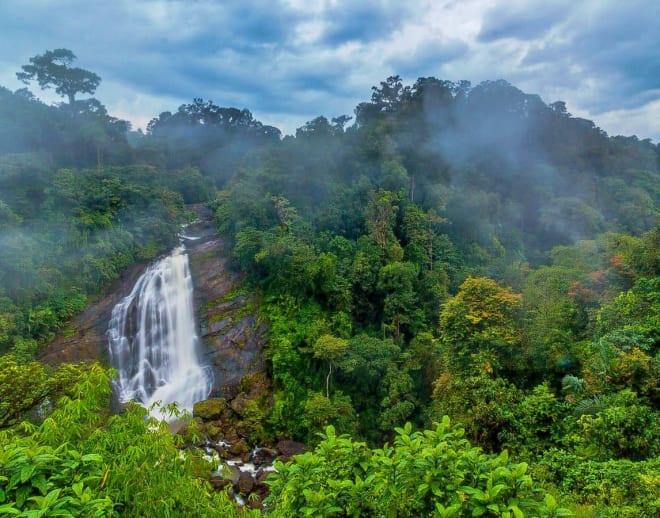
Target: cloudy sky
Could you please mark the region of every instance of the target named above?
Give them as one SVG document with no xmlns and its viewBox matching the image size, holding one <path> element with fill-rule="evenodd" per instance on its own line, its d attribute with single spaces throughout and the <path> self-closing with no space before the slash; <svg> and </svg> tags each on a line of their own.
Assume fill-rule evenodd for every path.
<svg viewBox="0 0 660 518">
<path fill-rule="evenodd" d="M 611 135 L 624 134 L 660 140 L 660 0 L 217 0 L 0 0 L 0 84 L 13 90 L 22 86 L 14 75 L 30 57 L 55 48 L 69 48 L 79 57 L 74 65 L 94 71 L 104 79 L 96 94 L 114 116 L 130 120 L 138 128 L 157 114 L 200 96 L 219 105 L 251 109 L 257 119 L 290 133 L 316 115 L 335 116 L 352 113 L 357 103 L 370 99 L 372 86 L 397 73 L 409 84 L 422 75 L 451 80 L 468 79 L 474 84 L 483 80 L 505 79 L 528 93 L 538 93 L 547 103 L 563 99 L 571 113 L 591 119 Z M 32 91 L 48 103 L 58 98 L 34 85 Z"/>
</svg>

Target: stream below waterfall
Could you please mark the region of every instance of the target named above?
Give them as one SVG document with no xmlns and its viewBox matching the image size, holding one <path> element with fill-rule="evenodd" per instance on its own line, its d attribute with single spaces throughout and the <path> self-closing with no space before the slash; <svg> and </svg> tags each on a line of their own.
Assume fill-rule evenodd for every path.
<svg viewBox="0 0 660 518">
<path fill-rule="evenodd" d="M 117 373 L 115 388 L 120 402 L 124 403 L 133 400 L 148 408 L 160 401 L 162 410 L 158 408 L 152 410 L 153 417 L 170 419 L 163 408 L 172 403 L 177 403 L 179 409 L 191 411 L 195 402 L 205 399 L 211 391 L 213 380 L 211 368 L 202 364 L 199 358 L 199 341 L 196 331 L 193 303 L 193 286 L 186 249 L 183 245 L 174 249 L 170 255 L 150 265 L 138 280 L 130 293 L 114 307 L 108 329 L 108 336 L 111 362 Z"/>
</svg>

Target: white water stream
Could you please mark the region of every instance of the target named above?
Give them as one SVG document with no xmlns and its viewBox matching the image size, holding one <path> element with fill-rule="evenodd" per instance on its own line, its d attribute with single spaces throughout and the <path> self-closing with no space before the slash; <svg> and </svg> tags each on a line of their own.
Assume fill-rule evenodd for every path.
<svg viewBox="0 0 660 518">
<path fill-rule="evenodd" d="M 118 374 L 116 388 L 121 402 L 134 400 L 149 408 L 154 403 L 160 401 L 163 406 L 176 402 L 179 408 L 192 411 L 194 403 L 208 397 L 213 383 L 211 370 L 200 363 L 198 355 L 198 338 L 196 333 L 193 306 L 193 287 L 185 247 L 179 246 L 169 256 L 148 267 L 144 274 L 139 278 L 130 294 L 114 307 L 108 330 L 111 361 Z M 166 414 L 156 409 L 153 413 L 156 418 L 167 418 Z"/>
</svg>

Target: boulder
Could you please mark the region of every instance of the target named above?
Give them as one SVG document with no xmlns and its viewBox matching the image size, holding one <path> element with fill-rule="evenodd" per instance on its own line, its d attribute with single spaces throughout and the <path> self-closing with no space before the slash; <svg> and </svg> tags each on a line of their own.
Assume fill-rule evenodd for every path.
<svg viewBox="0 0 660 518">
<path fill-rule="evenodd" d="M 282 462 L 286 462 L 290 460 L 292 456 L 304 453 L 306 449 L 305 444 L 290 440 L 279 440 L 276 446 L 276 450 L 280 453 L 279 458 Z"/>
<path fill-rule="evenodd" d="M 275 450 L 268 448 L 257 448 L 254 452 L 251 459 L 255 466 L 261 466 L 265 464 L 271 465 L 277 456 L 277 452 Z"/>
<path fill-rule="evenodd" d="M 220 440 L 222 431 L 221 432 L 221 428 L 217 422 L 211 422 L 206 424 L 206 429 L 208 437 L 212 440 L 216 441 Z"/>
<path fill-rule="evenodd" d="M 252 490 L 254 486 L 254 480 L 251 474 L 247 472 L 241 472 L 239 478 L 237 486 L 238 492 L 244 495 L 248 495 Z"/>
<path fill-rule="evenodd" d="M 219 491 L 231 484 L 231 481 L 225 478 L 221 477 L 211 477 L 210 482 L 215 491 Z"/>
<path fill-rule="evenodd" d="M 204 421 L 214 421 L 222 418 L 223 412 L 227 407 L 227 401 L 223 398 L 214 398 L 201 401 L 194 404 L 193 411 L 193 416 L 201 419 Z"/>
<path fill-rule="evenodd" d="M 229 448 L 229 452 L 232 456 L 237 457 L 241 457 L 246 454 L 250 452 L 250 449 L 245 439 L 241 437 L 241 439 L 231 444 Z"/>
<path fill-rule="evenodd" d="M 262 498 L 254 493 L 252 493 L 250 497 L 247 501 L 247 506 L 251 509 L 262 509 L 263 505 Z"/>
<path fill-rule="evenodd" d="M 246 395 L 244 393 L 240 393 L 231 401 L 230 405 L 232 409 L 239 417 L 243 417 L 245 410 L 246 405 L 248 400 Z"/>
<path fill-rule="evenodd" d="M 242 473 L 236 465 L 231 465 L 227 464 L 223 466 L 222 477 L 230 482 L 234 485 L 238 484 Z"/>
</svg>

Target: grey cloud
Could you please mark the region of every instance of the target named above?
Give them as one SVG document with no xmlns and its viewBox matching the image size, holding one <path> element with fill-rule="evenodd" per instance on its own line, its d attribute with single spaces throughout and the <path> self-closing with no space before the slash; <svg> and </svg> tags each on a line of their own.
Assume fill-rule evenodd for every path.
<svg viewBox="0 0 660 518">
<path fill-rule="evenodd" d="M 567 1 L 543 2 L 538 1 L 515 6 L 507 5 L 497 6 L 487 12 L 477 40 L 487 43 L 506 38 L 511 38 L 521 40 L 534 40 L 541 37 L 556 24 L 567 16 Z"/>
<path fill-rule="evenodd" d="M 561 27 L 553 38 L 534 44 L 523 60 L 522 65 L 545 69 L 546 79 L 564 83 L 567 76 L 576 76 L 575 80 L 592 81 L 591 97 L 583 100 L 584 106 L 595 113 L 621 108 L 635 108 L 660 97 L 660 33 L 657 29 L 657 22 L 660 18 L 660 3 L 650 0 L 620 4 L 592 2 L 579 8 L 571 20 Z"/>
<path fill-rule="evenodd" d="M 415 78 L 432 74 L 444 64 L 454 61 L 466 55 L 469 50 L 468 46 L 463 42 L 458 40 L 454 40 L 446 42 L 438 40 L 425 42 L 418 46 L 414 51 L 396 56 L 389 61 L 389 65 L 393 68 L 395 73 L 411 78 Z"/>
<path fill-rule="evenodd" d="M 325 19 L 325 29 L 321 39 L 322 43 L 332 46 L 337 46 L 354 41 L 365 43 L 386 39 L 395 31 L 401 27 L 414 11 L 414 6 L 407 2 L 386 0 L 367 0 L 359 2 L 352 2 L 344 0 L 327 8 L 324 13 Z"/>
</svg>

